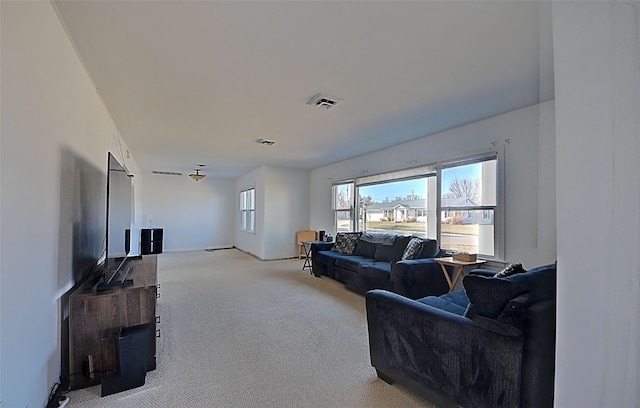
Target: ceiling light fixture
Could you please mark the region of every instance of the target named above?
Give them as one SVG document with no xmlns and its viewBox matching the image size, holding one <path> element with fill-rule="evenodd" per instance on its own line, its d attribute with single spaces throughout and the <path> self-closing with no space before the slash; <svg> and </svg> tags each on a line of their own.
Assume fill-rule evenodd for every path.
<svg viewBox="0 0 640 408">
<path fill-rule="evenodd" d="M 190 174 L 189 177 L 196 181 L 202 180 L 202 179 L 206 177 L 206 175 L 200 174 L 200 169 L 194 169 L 195 173 Z"/>
</svg>

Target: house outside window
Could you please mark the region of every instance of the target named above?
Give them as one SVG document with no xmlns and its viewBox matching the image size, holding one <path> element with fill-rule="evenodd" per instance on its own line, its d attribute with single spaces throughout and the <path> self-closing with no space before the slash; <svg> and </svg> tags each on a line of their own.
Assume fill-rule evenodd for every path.
<svg viewBox="0 0 640 408">
<path fill-rule="evenodd" d="M 346 181 L 332 185 L 332 206 L 334 213 L 335 231 L 340 232 L 350 232 L 354 230 L 353 214 L 354 210 L 354 201 L 353 197 L 354 185 L 353 181 Z"/>
<path fill-rule="evenodd" d="M 241 226 L 241 230 L 251 232 L 255 232 L 255 188 L 249 188 L 251 189 L 242 190 L 240 193 L 240 204 Z"/>
<path fill-rule="evenodd" d="M 435 197 L 435 178 L 428 168 L 423 171 L 419 170 L 420 175 L 400 180 L 393 178 L 393 174 L 389 174 L 390 179 L 386 180 L 384 174 L 380 177 L 384 180 L 367 183 L 370 179 L 358 180 L 362 183 L 357 187 L 358 207 L 357 227 L 358 231 L 393 233 L 401 235 L 413 235 L 423 237 L 435 238 L 437 229 L 435 219 L 428 223 L 430 195 Z M 435 201 L 433 203 L 431 213 L 435 215 Z"/>
</svg>

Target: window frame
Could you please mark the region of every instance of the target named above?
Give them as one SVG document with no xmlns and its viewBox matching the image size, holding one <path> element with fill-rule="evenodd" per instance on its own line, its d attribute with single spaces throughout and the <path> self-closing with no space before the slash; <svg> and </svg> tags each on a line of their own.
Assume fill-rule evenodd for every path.
<svg viewBox="0 0 640 408">
<path fill-rule="evenodd" d="M 355 184 L 353 179 L 337 182 L 332 184 L 331 207 L 334 214 L 334 229 L 336 233 L 345 231 L 341 229 L 338 223 L 340 220 L 340 214 L 347 214 L 349 221 L 349 233 L 355 230 L 356 221 L 354 220 L 355 208 Z M 339 186 L 349 186 L 351 197 L 348 197 L 349 207 L 347 208 L 338 208 L 337 202 L 338 190 Z"/>
<path fill-rule="evenodd" d="M 421 167 L 407 169 L 374 175 L 372 176 L 367 176 L 357 179 L 355 185 L 354 196 L 360 197 L 360 188 L 365 187 L 377 186 L 387 184 L 399 182 L 423 179 L 426 181 L 431 177 L 436 177 L 436 173 L 432 166 L 419 166 Z M 360 225 L 360 221 L 361 205 L 360 200 L 355 200 L 355 213 L 359 215 L 355 219 L 354 231 L 359 231 L 366 232 L 366 225 Z M 388 217 L 394 214 L 394 210 L 383 210 L 384 217 Z M 421 210 L 425 215 L 429 212 L 429 208 Z M 429 237 L 429 231 L 427 230 L 424 235 Z M 425 197 L 424 200 L 428 203 L 428 197 Z M 420 237 L 421 233 L 416 234 Z"/>
<path fill-rule="evenodd" d="M 355 216 L 360 210 L 360 204 L 357 199 L 360 187 L 383 184 L 411 179 L 434 177 L 436 186 L 435 197 L 436 204 L 435 209 L 436 239 L 440 245 L 442 241 L 442 215 L 444 211 L 493 211 L 493 255 L 478 253 L 482 258 L 496 260 L 501 259 L 504 255 L 504 242 L 503 238 L 504 218 L 503 182 L 504 178 L 502 172 L 501 159 L 496 151 L 489 152 L 443 161 L 417 167 L 410 168 L 369 175 L 343 182 L 334 183 L 331 187 L 348 182 L 353 183 L 353 206 L 351 214 L 352 231 L 360 230 L 359 218 Z M 495 205 L 485 205 L 458 207 L 442 206 L 442 171 L 446 169 L 484 162 L 495 160 Z M 337 217 L 335 216 L 334 224 L 337 232 Z M 332 189 L 332 203 L 335 202 L 333 195 L 336 191 Z M 430 211 L 432 207 L 427 207 L 426 213 Z"/>
<path fill-rule="evenodd" d="M 240 227 L 241 231 L 255 233 L 256 222 L 255 197 L 255 187 L 249 187 L 251 188 L 244 189 L 240 191 Z"/>
<path fill-rule="evenodd" d="M 492 211 L 493 215 L 492 219 L 493 223 L 493 241 L 492 246 L 493 250 L 493 254 L 487 254 L 481 253 L 478 249 L 478 256 L 485 259 L 489 259 L 493 260 L 502 257 L 503 251 L 498 228 L 501 224 L 502 216 L 503 212 L 499 193 L 501 188 L 499 168 L 500 170 L 500 163 L 497 152 L 490 152 L 492 153 L 444 162 L 437 166 L 437 182 L 438 186 L 437 209 L 437 233 L 439 245 L 442 245 L 442 213 L 447 212 L 478 211 Z M 442 206 L 442 171 L 445 170 L 468 165 L 482 163 L 488 161 L 495 161 L 495 195 L 494 200 L 495 204 L 482 204 L 474 206 Z"/>
</svg>

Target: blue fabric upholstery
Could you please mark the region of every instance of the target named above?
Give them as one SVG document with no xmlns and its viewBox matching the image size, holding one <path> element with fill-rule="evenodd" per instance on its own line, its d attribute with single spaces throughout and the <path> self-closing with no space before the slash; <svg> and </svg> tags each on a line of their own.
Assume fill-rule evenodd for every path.
<svg viewBox="0 0 640 408">
<path fill-rule="evenodd" d="M 361 263 L 357 271 L 359 274 L 370 277 L 375 278 L 383 279 L 388 281 L 389 279 L 391 268 L 391 264 L 388 262 L 375 262 L 371 263 Z"/>
<path fill-rule="evenodd" d="M 335 262 L 335 266 L 354 272 L 357 272 L 362 264 L 372 261 L 368 258 L 354 255 L 355 256 L 348 256 L 336 258 Z"/>
<path fill-rule="evenodd" d="M 354 251 L 354 255 L 363 256 L 369 258 L 374 258 L 376 250 L 376 243 L 370 243 L 366 241 L 362 240 L 358 240 L 356 247 Z"/>
<path fill-rule="evenodd" d="M 382 244 L 377 244 L 376 251 L 373 257 L 377 260 L 388 262 L 395 262 L 401 259 L 405 249 L 411 238 L 410 236 L 397 236 L 394 241 L 393 245 L 389 246 Z"/>
<path fill-rule="evenodd" d="M 422 249 L 419 255 L 414 259 L 428 258 L 432 258 L 437 257 L 440 250 L 437 241 L 432 239 L 424 239 Z"/>
<path fill-rule="evenodd" d="M 374 290 L 366 293 L 366 303 L 371 362 L 381 379 L 391 383 L 397 382 L 432 399 L 436 396 L 449 404 L 467 407 L 553 407 L 555 359 L 555 321 L 556 265 L 546 265 L 508 278 L 490 278 L 480 271 L 471 274 L 463 280 L 465 291 L 459 291 L 437 297 L 426 297 L 415 301 L 385 290 Z M 492 295 L 478 293 L 482 290 L 491 291 L 495 289 L 500 293 L 500 304 L 505 304 L 496 315 L 497 305 L 487 313 L 495 317 L 469 312 L 478 298 L 482 303 Z M 479 278 L 483 282 L 476 286 Z"/>
<path fill-rule="evenodd" d="M 384 239 L 376 243 L 358 239 L 352 255 L 332 251 L 332 243 L 313 243 L 312 248 L 312 272 L 316 277 L 327 276 L 344 283 L 348 289 L 355 291 L 364 295 L 367 291 L 375 289 L 386 289 L 414 299 L 427 296 L 440 295 L 448 292 L 449 287 L 440 266 L 432 258 L 439 255 L 440 251 L 435 240 L 424 239 L 423 248 L 420 253 L 421 259 L 400 260 L 408 243 L 412 237 L 408 236 L 396 236 L 392 245 L 387 245 L 391 241 L 386 234 Z M 370 238 L 372 234 L 366 234 L 366 238 Z M 422 257 L 426 254 L 432 257 Z"/>
</svg>

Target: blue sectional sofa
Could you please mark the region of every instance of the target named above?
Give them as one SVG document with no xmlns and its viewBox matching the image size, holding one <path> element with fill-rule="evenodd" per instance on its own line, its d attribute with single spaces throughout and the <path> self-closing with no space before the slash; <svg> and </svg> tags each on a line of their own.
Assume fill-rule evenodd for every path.
<svg viewBox="0 0 640 408">
<path fill-rule="evenodd" d="M 366 304 L 371 362 L 380 378 L 390 383 L 398 383 L 426 396 L 440 406 L 487 407 L 552 407 L 554 396 L 556 284 L 556 265 L 552 264 L 504 277 L 495 275 L 494 271 L 476 270 L 463 278 L 464 289 L 437 297 L 430 297 L 414 300 L 383 290 L 370 291 L 366 295 Z"/>
<path fill-rule="evenodd" d="M 327 276 L 344 283 L 347 288 L 364 295 L 368 291 L 374 289 L 385 289 L 412 299 L 448 293 L 449 287 L 439 264 L 432 259 L 442 254 L 436 240 L 390 234 L 358 233 L 338 233 L 334 243 L 316 243 L 312 245 L 312 272 L 316 277 Z"/>
</svg>

